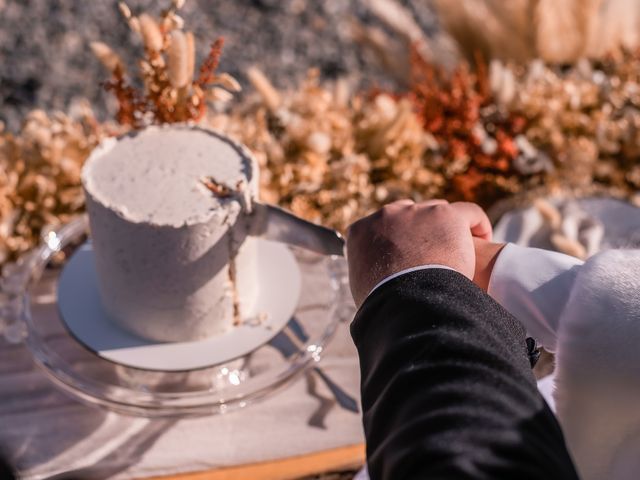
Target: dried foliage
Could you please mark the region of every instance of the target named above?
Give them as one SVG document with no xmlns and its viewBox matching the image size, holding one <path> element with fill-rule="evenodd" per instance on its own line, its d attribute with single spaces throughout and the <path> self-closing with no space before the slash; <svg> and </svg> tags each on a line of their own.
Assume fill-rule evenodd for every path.
<svg viewBox="0 0 640 480">
<path fill-rule="evenodd" d="M 447 181 L 446 193 L 449 198 L 470 200 L 485 204 L 490 203 L 506 193 L 513 193 L 517 187 L 515 176 L 520 174 L 513 164 L 520 154 L 516 139 L 523 130 L 526 123 L 522 117 L 498 110 L 493 104 L 483 62 L 478 62 L 476 72 L 471 72 L 467 66 L 461 65 L 450 74 L 424 60 L 418 52 L 414 50 L 411 89 L 407 96 L 412 102 L 425 130 L 431 134 L 435 141 L 426 158 L 426 164 L 442 174 Z"/>
<path fill-rule="evenodd" d="M 369 158 L 358 141 L 358 135 L 367 136 L 375 127 L 369 123 L 365 127 L 362 112 L 364 107 L 358 98 L 351 100 L 346 85 L 340 82 L 332 86 L 319 86 L 317 72 L 311 72 L 299 89 L 281 95 L 260 71 L 253 69 L 249 76 L 260 95 L 227 115 L 217 115 L 208 119 L 211 125 L 226 131 L 250 147 L 256 155 L 261 167 L 261 195 L 263 201 L 279 204 L 304 217 L 336 226 L 344 226 L 346 221 L 371 207 L 371 199 L 375 190 L 370 177 L 371 166 Z M 393 119 L 379 119 L 385 126 Z M 391 101 L 392 108 L 396 108 L 395 102 Z M 417 127 L 418 135 L 423 133 Z M 370 117 L 369 122 L 377 121 Z"/>
<path fill-rule="evenodd" d="M 583 260 L 595 254 L 600 250 L 605 231 L 603 224 L 597 219 L 582 210 L 576 202 L 570 201 L 563 204 L 560 209 L 547 200 L 539 198 L 534 202 L 534 206 L 539 212 L 543 220 L 549 228 L 549 240 L 556 250 Z"/>
<path fill-rule="evenodd" d="M 599 58 L 608 53 L 623 48 L 631 49 L 639 47 L 640 5 L 636 0 L 511 0 L 506 2 L 498 0 L 435 0 L 434 4 L 443 24 L 457 43 L 462 54 L 471 59 L 479 51 L 487 58 L 524 62 L 536 58 L 555 63 L 570 63 L 583 57 Z"/>
<path fill-rule="evenodd" d="M 492 84 L 500 109 L 516 112 L 527 118 L 526 136 L 531 146 L 531 165 L 540 164 L 541 168 L 552 164 L 553 170 L 547 181 L 577 189 L 588 188 L 594 181 L 624 191 L 640 190 L 640 78 L 640 53 L 623 52 L 596 62 L 581 61 L 574 68 L 560 69 L 545 66 L 541 61 L 533 62 L 525 69 L 494 62 L 492 66 Z"/>
<path fill-rule="evenodd" d="M 212 44 L 208 57 L 202 62 L 195 79 L 195 42 L 192 32 L 183 32 L 184 22 L 177 12 L 183 3 L 174 1 L 157 19 L 146 13 L 135 16 L 123 1 L 118 5 L 131 30 L 140 35 L 144 48 L 144 55 L 138 66 L 144 87 L 142 92 L 135 88 L 127 77 L 123 62 L 111 48 L 100 42 L 92 42 L 91 47 L 95 55 L 112 74 L 112 78 L 105 84 L 105 88 L 114 94 L 118 102 L 119 108 L 116 118 L 121 124 L 136 128 L 152 123 L 173 123 L 199 120 L 204 116 L 208 100 L 226 101 L 231 97 L 230 92 L 238 92 L 241 86 L 229 75 L 216 73 L 224 41 L 220 37 Z"/>
<path fill-rule="evenodd" d="M 134 16 L 124 3 L 119 6 L 131 29 L 139 34 L 146 48 L 141 65 L 144 93 L 131 87 L 122 61 L 112 49 L 101 43 L 92 44 L 93 52 L 114 75 L 107 86 L 116 94 L 120 108 L 117 117 L 120 127 L 97 123 L 87 107 L 72 116 L 35 111 L 28 116 L 21 131 L 14 135 L 0 130 L 0 265 L 36 245 L 44 228 L 64 222 L 84 209 L 79 175 L 82 162 L 101 137 L 147 124 L 199 119 L 204 124 L 221 130 L 247 145 L 259 160 L 262 200 L 288 208 L 298 215 L 340 229 L 361 216 L 393 200 L 408 197 L 419 200 L 437 197 L 475 201 L 487 207 L 505 196 L 558 186 L 580 191 L 597 184 L 619 194 L 626 194 L 640 202 L 640 54 L 626 52 L 561 68 L 534 61 L 522 66 L 492 60 L 488 67 L 474 59 L 475 69 L 464 65 L 447 71 L 426 61 L 423 45 L 411 57 L 407 91 L 353 93 L 345 81 L 321 85 L 315 70 L 296 89 L 279 92 L 258 68 L 247 72 L 256 93 L 223 113 L 205 113 L 205 99 L 225 99 L 240 86 L 230 75 L 216 73 L 222 42 L 217 40 L 196 74 L 193 35 L 185 31 L 177 12 L 181 2 L 176 1 L 157 19 L 145 14 Z M 559 226 L 559 213 L 546 209 L 549 223 L 555 227 L 557 247 L 577 252 L 574 239 Z M 396 28 L 407 18 L 396 15 Z M 509 9 L 528 2 L 515 0 Z M 389 0 L 374 0 L 379 7 Z M 211 189 L 226 194 L 217 185 Z"/>
<path fill-rule="evenodd" d="M 9 260 L 13 260 L 39 242 L 43 230 L 66 222 L 84 209 L 84 198 L 80 184 L 80 169 L 85 158 L 103 136 L 118 133 L 114 126 L 97 124 L 88 105 L 79 105 L 72 117 L 59 112 L 49 115 L 40 110 L 35 110 L 27 116 L 20 132 L 15 135 L 0 130 L 0 265 Z"/>
</svg>

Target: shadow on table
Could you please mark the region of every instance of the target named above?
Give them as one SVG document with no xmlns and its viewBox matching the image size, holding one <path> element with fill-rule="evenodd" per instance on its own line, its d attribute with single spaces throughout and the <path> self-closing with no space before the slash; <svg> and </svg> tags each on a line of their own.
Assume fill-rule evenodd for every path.
<svg viewBox="0 0 640 480">
<path fill-rule="evenodd" d="M 141 457 L 176 420 L 151 420 L 122 416 L 82 404 L 59 391 L 34 363 L 31 352 L 22 344 L 10 344 L 0 339 L 0 391 L 11 392 L 0 397 L 0 447 L 5 459 L 23 475 L 43 478 L 61 472 L 67 472 L 58 478 L 106 478 L 139 462 Z M 39 288 L 31 292 L 32 312 L 41 316 L 47 327 L 46 334 L 49 342 L 62 348 L 69 347 L 66 334 L 54 320 L 57 315 L 54 274 L 39 283 Z M 68 354 L 70 359 L 77 361 L 90 369 L 92 358 L 80 347 L 76 346 Z M 76 466 L 90 464 L 90 468 L 68 471 Z M 7 476 L 0 470 L 1 480 Z"/>
<path fill-rule="evenodd" d="M 109 478 L 137 463 L 141 460 L 143 454 L 149 450 L 162 435 L 178 421 L 177 419 L 172 419 L 168 420 L 155 420 L 151 421 L 141 430 L 126 440 L 111 452 L 107 454 L 92 465 L 88 467 L 65 471 L 54 475 L 47 478 L 47 480 L 69 480 L 73 479 L 94 480 Z"/>
<path fill-rule="evenodd" d="M 357 401 L 328 377 L 320 367 L 313 367 L 304 374 L 307 386 L 307 393 L 319 401 L 319 405 L 317 409 L 308 420 L 309 425 L 317 428 L 326 429 L 325 420 L 336 404 L 344 409 L 355 413 L 359 413 Z M 268 343 L 287 358 L 299 352 L 300 347 L 308 341 L 308 336 L 298 319 L 294 316 L 283 329 Z M 316 377 L 322 380 L 334 398 L 327 397 L 319 392 L 316 381 Z"/>
</svg>

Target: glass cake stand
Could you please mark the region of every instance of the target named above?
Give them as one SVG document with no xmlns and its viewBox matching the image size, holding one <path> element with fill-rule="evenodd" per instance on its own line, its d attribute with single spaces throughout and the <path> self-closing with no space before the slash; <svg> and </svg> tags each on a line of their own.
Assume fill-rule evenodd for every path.
<svg viewBox="0 0 640 480">
<path fill-rule="evenodd" d="M 298 375 L 319 361 L 338 324 L 353 317 L 353 305 L 347 297 L 346 265 L 343 258 L 319 255 L 291 247 L 301 272 L 302 293 L 294 314 L 286 325 L 269 341 L 245 355 L 225 363 L 190 371 L 168 372 L 137 369 L 108 361 L 88 350 L 69 333 L 58 313 L 56 289 L 60 272 L 66 260 L 87 239 L 88 223 L 85 215 L 56 230 L 52 230 L 43 235 L 43 243 L 15 264 L 7 266 L 0 284 L 0 330 L 9 342 L 24 342 L 43 371 L 58 387 L 84 402 L 127 414 L 149 417 L 163 417 L 214 414 L 244 407 L 284 386 Z"/>
</svg>

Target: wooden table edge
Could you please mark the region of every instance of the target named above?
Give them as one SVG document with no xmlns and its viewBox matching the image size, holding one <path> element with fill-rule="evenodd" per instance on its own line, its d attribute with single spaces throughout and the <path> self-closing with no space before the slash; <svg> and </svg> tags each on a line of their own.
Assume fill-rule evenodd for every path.
<svg viewBox="0 0 640 480">
<path fill-rule="evenodd" d="M 365 449 L 364 444 L 358 444 L 288 458 L 233 467 L 227 467 L 219 469 L 164 476 L 149 477 L 145 480 L 241 480 L 245 479 L 256 480 L 291 480 L 305 476 L 362 467 L 365 460 Z"/>
</svg>

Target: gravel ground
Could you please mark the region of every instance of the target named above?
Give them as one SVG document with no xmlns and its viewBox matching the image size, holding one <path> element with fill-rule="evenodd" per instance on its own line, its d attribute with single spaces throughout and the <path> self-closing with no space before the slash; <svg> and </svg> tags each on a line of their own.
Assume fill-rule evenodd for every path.
<svg viewBox="0 0 640 480">
<path fill-rule="evenodd" d="M 113 108 L 100 84 L 108 76 L 88 49 L 89 41 L 101 40 L 115 47 L 128 62 L 140 55 L 140 43 L 128 29 L 119 14 L 116 0 L 0 0 L 0 117 L 12 130 L 17 128 L 24 113 L 34 107 L 66 110 L 74 98 L 86 97 L 92 102 L 98 114 L 103 116 Z M 181 13 L 188 28 L 194 31 L 198 40 L 198 58 L 204 57 L 209 43 L 218 36 L 225 36 L 226 44 L 221 63 L 221 71 L 228 71 L 244 82 L 243 71 L 252 64 L 260 65 L 278 86 L 287 86 L 300 79 L 310 67 L 318 67 L 325 79 L 349 74 L 362 84 L 383 84 L 389 81 L 372 58 L 365 55 L 351 40 L 350 19 L 355 17 L 368 24 L 375 21 L 362 0 L 188 0 Z M 437 25 L 427 0 L 399 0 L 411 10 L 427 33 L 437 31 Z M 144 11 L 156 14 L 170 1 L 130 0 L 129 4 L 134 13 Z"/>
</svg>

